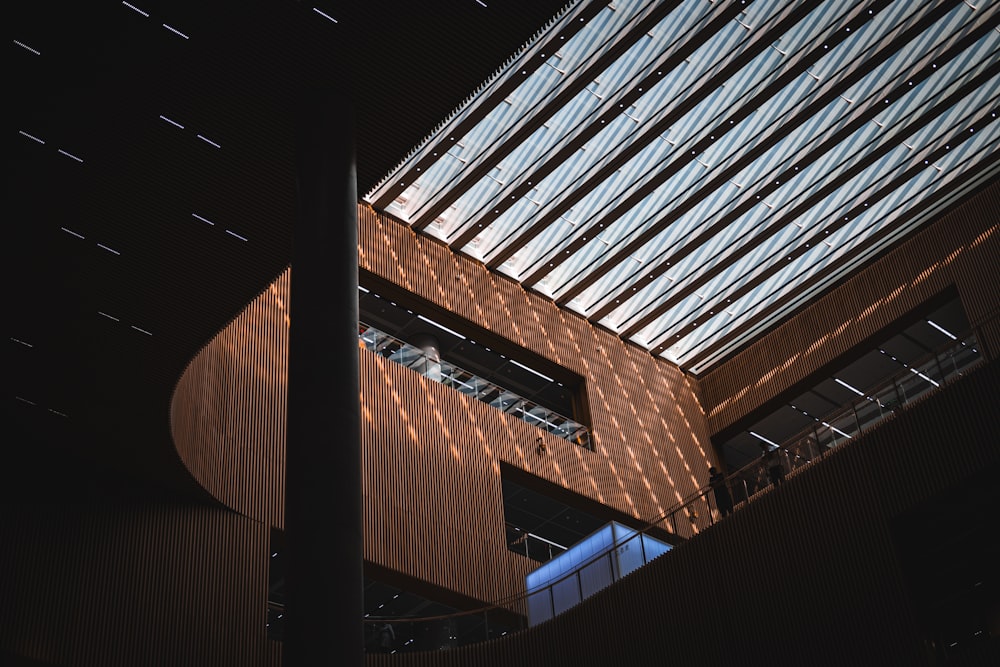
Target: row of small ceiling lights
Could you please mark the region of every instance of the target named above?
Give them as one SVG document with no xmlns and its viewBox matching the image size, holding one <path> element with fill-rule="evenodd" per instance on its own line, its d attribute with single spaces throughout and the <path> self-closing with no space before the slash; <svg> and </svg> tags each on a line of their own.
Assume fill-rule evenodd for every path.
<svg viewBox="0 0 1000 667">
<path fill-rule="evenodd" d="M 926 381 L 935 387 L 941 387 L 939 383 L 880 347 L 879 352 Z M 788 404 L 790 408 L 834 431 L 847 438 L 853 438 L 850 434 L 846 433 L 807 411 L 800 408 L 793 404 Z M 866 398 L 870 402 L 877 403 L 881 407 L 885 407 L 878 398 L 865 393 L 844 380 L 834 376 L 833 380 L 853 393 L 860 397 Z M 932 320 L 926 320 L 927 324 L 945 335 L 953 341 L 959 341 L 957 336 Z M 747 431 L 750 435 L 774 448 L 780 445 L 772 440 L 754 431 Z M 976 348 L 972 348 L 973 353 L 977 352 Z M 962 345 L 966 345 L 963 340 Z"/>
<path fill-rule="evenodd" d="M 34 401 L 17 394 L 15 394 L 14 399 L 22 403 L 34 407 L 38 407 L 38 403 Z M 29 349 L 34 349 L 34 345 L 26 341 L 14 337 L 10 337 L 11 342 Z M 68 418 L 67 414 L 52 407 L 47 407 L 46 410 L 50 413 L 63 418 Z"/>
<path fill-rule="evenodd" d="M 35 56 L 42 57 L 42 51 L 15 38 L 12 43 Z M 43 146 L 47 146 L 47 141 L 36 135 L 23 129 L 18 129 L 19 134 L 29 140 Z M 66 157 L 82 165 L 85 161 L 79 156 L 62 148 L 56 148 L 57 153 Z M 64 226 L 60 226 L 60 230 L 71 236 L 81 240 L 86 240 L 86 235 Z M 30 342 L 11 336 L 10 341 L 33 351 L 36 347 Z M 104 243 L 96 242 L 97 247 L 115 256 L 120 256 L 121 252 Z M 127 2 L 122 2 L 123 6 L 147 18 L 151 17 L 149 13 Z M 162 27 L 185 39 L 189 39 L 188 35 L 168 24 L 163 22 Z M 121 323 L 121 318 L 98 310 L 96 314 L 106 319 L 117 323 Z M 39 406 L 37 402 L 19 395 L 15 395 L 15 399 L 20 402 L 34 407 Z M 149 336 L 154 335 L 147 329 L 133 324 L 128 326 L 136 332 Z M 48 406 L 47 411 L 59 417 L 68 418 L 67 413 Z M 201 135 L 197 135 L 201 139 L 219 148 L 219 146 Z M 179 126 L 179 125 L 161 116 L 165 120 Z"/>
</svg>

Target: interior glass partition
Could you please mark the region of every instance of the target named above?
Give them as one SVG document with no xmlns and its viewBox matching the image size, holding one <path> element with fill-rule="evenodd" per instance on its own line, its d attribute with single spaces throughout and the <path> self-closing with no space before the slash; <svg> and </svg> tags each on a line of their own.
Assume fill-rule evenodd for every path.
<svg viewBox="0 0 1000 667">
<path fill-rule="evenodd" d="M 669 550 L 672 545 L 616 522 L 611 522 L 527 575 L 526 586 L 528 593 L 528 625 L 533 626 L 566 610 Z"/>
</svg>

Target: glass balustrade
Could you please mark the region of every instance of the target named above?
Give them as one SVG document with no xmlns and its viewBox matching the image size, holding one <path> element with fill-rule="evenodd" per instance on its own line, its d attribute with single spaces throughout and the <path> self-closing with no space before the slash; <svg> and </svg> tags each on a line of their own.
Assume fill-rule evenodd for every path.
<svg viewBox="0 0 1000 667">
<path fill-rule="evenodd" d="M 622 527 L 608 539 L 608 525 L 599 532 L 608 544 L 573 545 L 569 550 L 525 532 L 517 536 L 508 525 L 508 539 L 519 539 L 527 555 L 534 550 L 551 561 L 537 570 L 540 581 L 527 581 L 527 593 L 479 609 L 436 617 L 408 618 L 364 618 L 367 652 L 402 652 L 440 650 L 491 639 L 520 630 L 557 614 L 670 549 L 670 544 L 649 537 L 654 528 L 684 538 L 701 532 L 719 520 L 712 489 L 706 485 L 641 530 Z M 907 368 L 783 443 L 780 454 L 787 475 L 820 460 L 830 449 L 860 435 L 864 431 L 984 361 L 971 334 L 911 368 Z M 560 426 L 569 434 L 572 424 L 507 391 L 448 364 L 441 363 L 441 382 L 552 432 Z M 771 483 L 758 460 L 726 476 L 737 512 Z M 366 347 L 389 358 L 404 359 L 419 373 L 433 367 L 404 343 L 369 328 L 361 334 Z M 279 639 L 285 607 L 271 602 L 268 609 L 269 633 Z M 392 625 L 391 642 L 383 643 L 386 623 Z"/>
</svg>

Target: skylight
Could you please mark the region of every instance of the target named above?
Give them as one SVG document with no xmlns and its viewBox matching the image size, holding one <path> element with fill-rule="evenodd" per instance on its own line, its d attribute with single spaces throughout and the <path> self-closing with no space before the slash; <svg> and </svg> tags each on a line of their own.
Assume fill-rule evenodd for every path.
<svg viewBox="0 0 1000 667">
<path fill-rule="evenodd" d="M 602 7 L 577 26 L 588 4 L 574 4 L 364 199 L 393 215 L 601 325 L 697 374 L 705 371 L 908 234 L 996 172 L 999 129 L 994 121 L 1000 87 L 1000 6 L 958 7 L 932 15 L 925 4 L 872 1 L 849 4 L 759 0 L 746 6 L 685 0 L 670 3 L 629 0 Z"/>
</svg>

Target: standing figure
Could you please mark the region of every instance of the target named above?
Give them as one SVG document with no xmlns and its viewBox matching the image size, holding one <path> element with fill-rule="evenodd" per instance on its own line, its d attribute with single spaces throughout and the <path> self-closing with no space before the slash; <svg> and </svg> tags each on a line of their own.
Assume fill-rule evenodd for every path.
<svg viewBox="0 0 1000 667">
<path fill-rule="evenodd" d="M 391 653 L 395 642 L 395 634 L 392 625 L 387 622 L 379 628 L 379 646 L 382 653 Z"/>
<path fill-rule="evenodd" d="M 781 451 L 779 447 L 775 447 L 774 449 L 765 451 L 765 460 L 769 479 L 772 485 L 777 486 L 783 482 L 785 473 L 781 457 Z"/>
<path fill-rule="evenodd" d="M 720 472 L 714 466 L 709 468 L 709 483 L 713 490 L 717 507 L 722 517 L 730 515 L 733 511 L 733 501 L 724 474 Z"/>
</svg>

